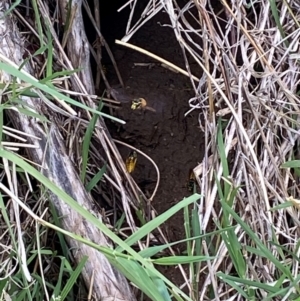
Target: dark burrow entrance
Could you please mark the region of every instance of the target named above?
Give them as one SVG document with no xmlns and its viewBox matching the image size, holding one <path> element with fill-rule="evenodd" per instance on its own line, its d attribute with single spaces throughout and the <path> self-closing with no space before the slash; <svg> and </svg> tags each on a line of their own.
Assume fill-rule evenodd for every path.
<svg viewBox="0 0 300 301">
<path fill-rule="evenodd" d="M 110 6 L 106 4 L 101 6 L 101 31 L 112 50 L 126 87 L 126 92 L 134 98 L 144 97 L 150 106 L 156 110 L 156 113 L 149 110 L 131 110 L 130 103 L 114 113 L 127 123 L 117 131 L 114 125 L 107 124 L 113 137 L 132 145 L 149 155 L 156 163 L 161 173 L 161 180 L 159 188 L 152 205 L 159 215 L 192 193 L 186 188 L 189 177 L 189 171 L 202 161 L 204 146 L 203 134 L 199 127 L 198 116 L 199 112 L 195 111 L 186 117 L 183 115 L 189 110 L 188 101 L 194 95 L 189 78 L 164 68 L 156 61 L 142 54 L 114 43 L 114 39 L 120 39 L 124 36 L 129 10 L 117 14 L 116 9 L 121 6 L 120 1 L 110 1 Z M 162 25 L 170 23 L 168 15 L 161 11 L 147 23 L 131 38 L 129 42 L 153 53 L 171 62 L 184 69 L 184 62 L 182 52 L 171 27 Z M 151 163 L 142 156 L 138 156 L 137 164 L 132 176 L 146 194 L 151 194 L 154 188 L 156 177 L 156 173 Z M 176 241 L 185 238 L 183 215 L 182 211 L 166 223 L 165 228 L 168 234 L 169 241 Z M 103 62 L 107 71 L 106 75 L 111 85 L 119 84 L 112 64 L 107 55 L 103 52 Z M 179 271 L 167 268 L 164 272 L 169 279 L 177 284 L 182 284 L 182 279 Z M 120 146 L 120 153 L 125 158 L 131 150 Z M 201 76 L 200 70 L 193 70 L 194 75 Z M 185 248 L 179 248 L 178 253 L 183 253 Z"/>
</svg>

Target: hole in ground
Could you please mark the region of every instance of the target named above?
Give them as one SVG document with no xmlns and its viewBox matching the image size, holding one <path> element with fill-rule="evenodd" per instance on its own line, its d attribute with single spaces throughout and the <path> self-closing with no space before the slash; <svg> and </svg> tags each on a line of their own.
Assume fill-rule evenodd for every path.
<svg viewBox="0 0 300 301">
<path fill-rule="evenodd" d="M 130 109 L 130 104 L 123 106 L 122 110 L 117 110 L 116 115 L 127 122 L 119 131 L 113 130 L 112 135 L 116 138 L 134 146 L 147 154 L 155 161 L 159 168 L 161 175 L 161 180 L 158 192 L 153 201 L 153 206 L 159 215 L 192 193 L 187 188 L 190 169 L 195 167 L 202 159 L 204 151 L 204 136 L 198 126 L 198 112 L 193 113 L 186 117 L 183 116 L 189 108 L 188 101 L 194 94 L 189 79 L 183 75 L 175 73 L 163 67 L 156 61 L 142 54 L 113 43 L 115 39 L 120 39 L 124 36 L 129 10 L 121 14 L 116 11 L 121 5 L 119 0 L 101 5 L 101 32 L 111 47 L 128 92 L 134 98 L 143 98 L 147 100 L 147 104 L 157 111 L 147 110 L 143 111 Z M 182 53 L 171 27 L 161 25 L 170 24 L 168 14 L 160 12 L 141 28 L 132 38 L 129 42 L 147 50 L 183 68 L 184 64 Z M 138 156 L 136 168 L 132 174 L 135 181 L 141 185 L 145 193 L 151 194 L 155 185 L 156 173 L 150 162 L 141 156 Z M 169 241 L 177 241 L 185 238 L 183 212 L 181 211 L 166 223 L 165 227 L 167 231 Z M 163 273 L 172 281 L 178 285 L 182 284 L 183 279 L 179 271 L 172 268 L 164 268 Z M 107 69 L 107 75 L 110 85 L 117 84 L 118 82 L 111 63 L 104 54 L 104 63 Z M 125 158 L 130 150 L 124 147 L 120 147 L 121 155 Z M 185 250 L 185 245 L 180 245 L 177 249 L 178 254 L 183 254 Z M 201 76 L 201 72 L 194 67 L 193 73 L 197 76 Z M 152 64 L 150 69 L 148 66 L 136 66 L 141 63 Z M 109 125 L 110 130 L 115 125 Z"/>
</svg>

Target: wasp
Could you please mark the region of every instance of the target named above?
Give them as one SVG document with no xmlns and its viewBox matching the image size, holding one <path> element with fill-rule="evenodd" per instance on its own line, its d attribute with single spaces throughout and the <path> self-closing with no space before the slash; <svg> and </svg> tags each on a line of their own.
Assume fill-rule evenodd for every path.
<svg viewBox="0 0 300 301">
<path fill-rule="evenodd" d="M 134 110 L 140 109 L 144 110 L 148 110 L 154 112 L 155 112 L 157 111 L 153 108 L 147 105 L 147 101 L 143 98 L 139 98 L 137 99 L 133 99 L 131 105 L 131 109 Z"/>
<path fill-rule="evenodd" d="M 127 173 L 132 173 L 134 171 L 137 161 L 137 153 L 136 151 L 132 151 L 126 159 L 125 163 L 127 171 L 129 172 Z"/>
<path fill-rule="evenodd" d="M 191 171 L 190 169 L 189 176 L 187 183 L 187 187 L 188 191 L 193 192 L 195 187 L 196 181 L 195 175 L 192 169 Z"/>
</svg>

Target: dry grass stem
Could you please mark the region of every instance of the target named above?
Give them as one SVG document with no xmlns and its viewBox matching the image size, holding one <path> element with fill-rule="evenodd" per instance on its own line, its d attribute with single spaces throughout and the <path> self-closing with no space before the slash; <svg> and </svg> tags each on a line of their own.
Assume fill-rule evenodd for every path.
<svg viewBox="0 0 300 301">
<path fill-rule="evenodd" d="M 186 100 L 190 108 L 186 115 L 198 112 L 199 127 L 204 133 L 205 156 L 193 170 L 202 194 L 197 205 L 201 234 L 205 234 L 223 227 L 224 215 L 220 201 L 228 204 L 237 215 L 241 224 L 236 224 L 232 217 L 227 222 L 235 226 L 234 232 L 241 246 L 252 246 L 253 241 L 245 230 L 244 224 L 248 226 L 276 259 L 282 261 L 282 252 L 299 254 L 300 199 L 299 178 L 293 167 L 282 168 L 282 163 L 299 158 L 300 86 L 299 47 L 300 27 L 299 16 L 300 4 L 294 0 L 281 2 L 262 0 L 237 2 L 222 0 L 219 8 L 211 1 L 188 0 L 181 6 L 174 0 L 150 0 L 146 2 L 131 0 L 120 8 L 131 7 L 125 35 L 117 44 L 130 48 L 156 60 L 164 67 L 188 77 L 195 96 Z M 156 194 L 160 179 L 159 167 L 149 156 L 135 149 L 140 154 L 150 161 L 157 173 L 156 186 L 150 198 L 144 195 L 127 171 L 116 144 L 121 142 L 113 140 L 102 117 L 97 119 L 89 148 L 89 161 L 85 167 L 83 160 L 83 140 L 94 115 L 90 112 L 97 109 L 100 97 L 96 96 L 91 69 L 87 68 L 49 81 L 60 92 L 77 100 L 80 106 L 75 106 L 57 96 L 50 97 L 41 90 L 32 88 L 30 84 L 43 84 L 40 77 L 46 77 L 47 67 L 46 59 L 37 65 L 31 56 L 26 65 L 19 70 L 29 84 L 24 84 L 24 79 L 15 79 L 15 92 L 29 90 L 35 93 L 35 98 L 18 94 L 29 115 L 20 114 L 18 105 L 9 107 L 8 113 L 19 131 L 3 125 L 2 132 L 13 141 L 1 141 L 1 145 L 18 152 L 27 149 L 31 161 L 60 186 L 68 181 L 70 191 L 76 193 L 77 202 L 94 213 L 91 194 L 82 186 L 77 171 L 84 169 L 87 183 L 105 166 L 106 172 L 93 191 L 115 209 L 96 213 L 107 221 L 116 218 L 116 208 L 122 209 L 126 217 L 127 225 L 118 232 L 124 238 L 138 229 L 132 210 L 144 209 L 144 214 L 151 218 L 156 217 L 151 202 Z M 47 45 L 49 36 L 40 32 L 46 29 L 51 33 L 53 44 L 53 70 L 74 70 L 90 64 L 90 52 L 97 62 L 98 74 L 95 83 L 98 89 L 102 78 L 108 92 L 112 91 L 101 63 L 102 51 L 101 46 L 105 48 L 112 61 L 120 84 L 125 87 L 112 53 L 100 30 L 99 7 L 96 0 L 94 14 L 84 0 L 83 6 L 97 35 L 96 43 L 90 43 L 84 33 L 80 1 L 72 0 L 68 23 L 61 40 L 57 32 L 55 22 L 61 19 L 66 25 L 67 1 L 60 0 L 53 13 L 45 1 L 37 0 L 37 4 L 42 28 L 33 28 L 28 19 L 16 10 L 15 15 L 24 28 L 22 39 L 12 18 L 3 18 L 3 27 L 8 25 L 11 35 L 7 35 L 0 27 L 1 42 L 0 61 L 18 69 L 23 59 L 23 43 L 36 39 L 38 44 Z M 25 249 L 22 239 L 22 221 L 19 216 L 26 213 L 26 225 L 34 225 L 37 236 L 41 224 L 53 229 L 58 229 L 46 221 L 47 212 L 41 209 L 44 195 L 31 210 L 26 202 L 32 202 L 29 192 L 33 190 L 29 175 L 24 173 L 29 186 L 20 196 L 19 181 L 15 167 L 3 159 L 4 172 L 0 175 L 8 180 L 6 185 L 1 180 L 0 189 L 10 199 L 8 207 L 20 248 L 18 262 L 27 280 L 31 281 L 27 266 Z M 184 59 L 185 70 L 140 47 L 128 43 L 131 37 L 147 22 L 160 12 L 169 15 L 169 24 L 161 24 L 173 29 Z M 214 300 L 243 300 L 217 272 L 230 274 L 234 267 L 225 241 L 219 235 L 212 239 L 216 256 L 198 270 L 199 300 L 205 300 L 214 291 Z M 249 249 L 242 250 L 246 266 L 245 277 L 271 285 L 275 285 L 277 268 L 275 262 L 260 256 L 248 258 Z M 100 291 L 95 295 L 100 298 L 102 293 L 99 285 L 106 290 L 109 277 L 98 272 L 103 269 L 114 274 L 104 258 L 99 258 L 99 270 L 83 271 L 87 282 L 92 274 L 90 295 L 94 289 Z M 72 230 L 87 233 L 81 218 L 77 216 L 55 196 L 51 196 L 62 216 L 71 216 Z M 13 95 L 10 75 L 1 71 L 1 100 Z M 58 166 L 63 166 L 67 180 L 52 174 L 50 159 L 56 160 Z M 121 293 L 112 285 L 110 293 L 115 292 L 117 300 L 135 300 L 127 289 Z M 185 282 L 181 285 L 188 288 L 190 295 L 194 294 L 190 279 L 181 265 L 178 266 Z M 284 263 L 291 265 L 293 276 L 298 277 L 299 261 L 289 256 Z M 108 243 L 102 234 L 91 228 L 92 239 L 107 247 Z M 157 238 L 148 235 L 147 241 L 137 241 L 136 246 L 142 250 Z M 116 108 L 121 102 L 108 98 L 103 98 L 105 105 Z M 17 265 L 2 261 L 9 274 L 16 270 Z M 205 255 L 210 256 L 210 246 L 203 243 L 201 249 Z M 159 227 L 160 237 L 163 243 L 169 242 L 167 237 Z M 203 72 L 200 78 L 193 75 L 194 66 Z M 228 195 L 222 196 L 220 191 L 224 186 L 230 190 Z M 285 250 L 274 247 L 274 242 L 282 242 Z M 257 289 L 258 294 L 263 298 L 267 295 L 262 289 Z M 82 245 L 76 242 L 73 248 L 82 251 Z M 35 268 L 42 268 L 42 261 L 40 256 Z M 47 116 L 39 124 L 37 116 Z M 11 248 L 7 245 L 2 247 L 8 254 Z M 14 45 L 15 54 L 10 51 L 8 45 Z M 12 35 L 20 44 L 8 40 Z M 89 255 L 98 258 L 99 254 L 95 252 Z M 5 7 L 0 3 L 1 16 Z M 288 202 L 292 203 L 290 207 L 282 208 Z M 281 300 L 287 300 L 292 290 Z M 278 19 L 274 15 L 274 2 Z M 174 249 L 169 247 L 171 254 L 175 254 Z M 281 205 L 280 209 L 271 209 Z"/>
<path fill-rule="evenodd" d="M 169 24 L 163 24 L 172 27 L 184 56 L 188 74 L 190 63 L 196 63 L 204 72 L 198 83 L 190 76 L 195 92 L 195 97 L 188 100 L 191 108 L 189 112 L 199 110 L 199 124 L 205 133 L 205 157 L 200 165 L 194 170 L 203 195 L 199 207 L 199 218 L 201 222 L 201 228 L 205 232 L 212 219 L 217 217 L 219 196 L 214 176 L 219 180 L 224 180 L 224 170 L 219 158 L 219 151 L 217 147 L 217 122 L 220 117 L 226 118 L 224 132 L 225 156 L 234 155 L 230 160 L 230 176 L 232 187 L 240 187 L 234 202 L 233 208 L 246 223 L 258 234 L 265 245 L 270 247 L 269 240 L 275 239 L 271 233 L 271 229 L 276 229 L 276 240 L 283 238 L 291 244 L 289 249 L 293 250 L 300 233 L 291 228 L 290 224 L 299 225 L 298 199 L 299 195 L 298 182 L 290 169 L 280 169 L 281 164 L 292 159 L 299 144 L 299 107 L 300 103 L 298 93 L 300 78 L 300 72 L 295 51 L 298 51 L 299 30 L 298 13 L 299 5 L 295 0 L 277 7 L 279 17 L 285 36 L 283 37 L 273 17 L 272 8 L 269 1 L 244 2 L 239 4 L 222 0 L 222 8 L 218 14 L 211 2 L 189 1 L 180 8 L 175 1 L 168 0 L 157 4 L 156 9 L 164 10 L 169 16 Z M 217 252 L 218 256 L 212 264 L 214 272 L 207 275 L 206 281 L 201 290 L 201 301 L 206 295 L 209 283 L 213 283 L 215 288 L 220 285 L 212 275 L 220 269 L 221 262 L 228 256 L 226 247 L 221 243 Z M 275 270 L 273 263 L 267 262 L 268 272 L 261 274 L 258 269 L 265 269 L 262 262 L 256 262 L 249 267 L 248 273 L 266 281 L 272 281 L 267 275 Z M 295 206 L 283 210 L 269 211 L 273 207 L 286 202 L 290 199 Z M 136 28 L 128 21 L 128 34 L 121 40 L 127 42 Z M 143 15 L 151 15 L 154 1 L 147 1 Z M 247 245 L 247 240 L 241 227 L 236 227 L 236 233 Z M 234 295 L 230 300 L 239 300 L 238 295 Z M 226 285 L 222 284 L 222 291 L 227 292 Z M 273 250 L 274 256 L 278 256 L 277 250 Z"/>
</svg>

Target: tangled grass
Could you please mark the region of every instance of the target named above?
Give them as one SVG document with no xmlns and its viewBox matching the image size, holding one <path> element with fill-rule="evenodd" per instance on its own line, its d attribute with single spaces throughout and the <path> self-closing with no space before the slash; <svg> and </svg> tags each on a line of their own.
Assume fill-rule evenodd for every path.
<svg viewBox="0 0 300 301">
<path fill-rule="evenodd" d="M 8 179 L 8 190 L 2 182 L 0 187 L 5 196 L 0 203 L 3 214 L 2 224 L 9 228 L 16 217 L 22 217 L 27 227 L 21 228 L 21 221 L 17 219 L 15 231 L 2 232 L 2 248 L 5 252 L 1 267 L 3 277 L 1 298 L 16 296 L 21 300 L 37 299 L 36 292 L 41 300 L 56 296 L 74 300 L 74 293 L 71 288 L 87 260 L 80 257 L 77 269 L 73 271 L 68 264 L 57 267 L 46 256 L 55 257 L 55 252 L 41 252 L 45 237 L 40 232 L 39 225 L 55 230 L 100 252 L 136 286 L 153 300 L 169 300 L 173 297 L 179 300 L 298 300 L 300 295 L 299 286 L 299 189 L 298 132 L 299 114 L 299 3 L 293 0 L 279 3 L 271 0 L 230 3 L 222 0 L 218 8 L 211 2 L 189 1 L 182 6 L 171 0 L 142 2 L 136 0 L 128 2 L 131 10 L 125 36 L 120 43 L 127 47 L 132 35 L 157 13 L 167 13 L 184 58 L 186 71 L 155 57 L 190 77 L 196 96 L 189 100 L 190 110 L 199 112 L 199 125 L 205 134 L 205 155 L 200 165 L 193 169 L 202 192 L 184 200 L 159 217 L 152 216 L 152 220 L 140 228 L 136 226 L 129 207 L 137 209 L 138 201 L 148 201 L 126 172 L 114 142 L 106 131 L 102 118 L 97 124 L 97 112 L 87 70 L 75 76 L 73 62 L 88 62 L 84 44 L 69 52 L 70 62 L 63 48 L 78 45 L 76 38 L 81 42 L 82 24 L 78 15 L 77 4 L 68 8 L 69 23 L 64 29 L 62 42 L 55 35 L 55 23 L 64 12 L 64 2 L 51 16 L 46 1 L 33 6 L 36 29 L 16 10 L 15 14 L 24 28 L 28 28 L 39 45 L 28 61 L 35 62 L 47 50 L 46 67 L 34 69 L 35 81 L 11 69 L 20 67 L 0 53 L 3 97 L 8 97 L 11 105 L 16 110 L 26 107 L 18 113 L 46 122 L 48 116 L 39 115 L 25 101 L 27 97 L 38 97 L 62 132 L 69 148 L 68 154 L 80 172 L 80 177 L 88 193 L 94 188 L 107 202 L 111 201 L 107 190 L 112 186 L 115 192 L 114 204 L 119 203 L 125 213 L 121 219 L 107 228 L 85 209 L 85 205 L 80 208 L 44 178 L 42 183 L 88 221 L 108 236 L 116 245 L 115 249 L 103 247 L 76 233 L 71 233 L 61 229 L 60 220 L 51 209 L 55 226 L 44 221 L 46 214 L 43 210 L 45 191 L 32 192 L 29 176 L 17 178 L 15 165 L 9 166 L 8 161 L 15 163 L 38 181 L 42 178 L 8 152 L 18 150 L 18 145 L 2 141 L 0 152 L 3 162 L 2 179 Z M 180 209 L 184 209 L 187 252 L 186 256 L 174 256 L 173 244 L 168 243 L 160 226 Z M 185 282 L 178 288 L 154 268 L 161 264 L 178 266 Z M 46 274 L 50 269 L 61 276 L 67 269 L 68 281 L 64 288 L 61 281 L 47 286 Z M 148 247 L 153 229 L 158 229 L 165 244 L 155 247 Z M 75 118 L 73 108 L 58 100 L 70 101 L 70 97 L 62 96 L 60 92 L 77 98 L 78 102 L 69 102 L 73 107 L 82 109 L 81 116 Z M 22 229 L 32 229 L 32 221 L 36 222 L 29 239 L 26 251 L 22 242 Z M 132 25 L 137 5 L 145 4 L 145 8 L 136 24 Z M 200 79 L 194 76 L 189 65 L 196 62 L 203 73 Z M 69 260 L 68 246 L 59 233 L 59 240 L 63 247 L 64 262 Z M 5 71 L 22 80 L 8 86 Z M 173 256 L 152 258 L 168 247 Z M 109 89 L 101 62 L 97 62 L 100 68 L 96 83 L 101 75 Z M 101 58 L 101 49 L 89 48 L 96 60 Z M 110 229 L 117 229 L 120 237 L 125 237 L 123 242 Z M 52 70 L 73 70 L 53 75 Z M 8 256 L 13 245 L 14 262 Z M 102 168 L 98 172 L 95 162 L 101 162 Z M 130 229 L 123 229 L 123 217 Z M 92 16 L 85 1 L 84 6 L 92 20 Z M 108 46 L 98 32 L 102 45 Z M 27 201 L 19 202 L 18 193 Z M 7 138 L 10 134 L 4 127 L 3 132 Z M 26 267 L 35 261 L 34 269 Z M 96 289 L 92 279 L 89 287 Z M 20 274 L 15 263 L 20 262 Z M 107 212 L 100 217 L 106 221 Z M 181 264 L 186 264 L 189 269 L 183 269 Z M 23 101 L 13 98 L 16 94 Z M 96 146 L 90 141 L 96 138 Z M 37 147 L 34 141 L 29 147 Z M 103 117 L 114 118 L 101 113 Z M 95 28 L 99 20 L 94 20 Z M 152 55 L 136 47 L 147 55 Z M 38 255 L 30 257 L 30 252 Z M 195 208 L 187 207 L 193 203 Z M 125 178 L 125 184 L 119 178 Z"/>
<path fill-rule="evenodd" d="M 174 1 L 149 1 L 139 21 L 133 26 L 129 18 L 126 34 L 122 41 L 126 43 L 139 27 L 157 13 L 163 11 L 168 14 L 170 21 L 168 25 L 172 27 L 185 59 L 185 65 L 195 92 L 195 97 L 189 100 L 190 111 L 199 111 L 199 123 L 205 134 L 205 156 L 202 163 L 194 169 L 202 194 L 197 207 L 201 233 L 207 233 L 210 221 L 214 221 L 215 229 L 235 225 L 235 230 L 215 240 L 215 250 L 213 254 L 208 251 L 207 255 L 216 255 L 215 259 L 196 273 L 198 278 L 202 279 L 196 299 L 204 300 L 211 290 L 215 291 L 213 300 L 240 300 L 244 298 L 251 300 L 296 300 L 294 293 L 298 296 L 299 291 L 293 281 L 298 278 L 299 228 L 299 185 L 298 174 L 299 162 L 294 160 L 298 157 L 299 133 L 299 3 L 295 1 L 222 1 L 218 9 L 213 1 L 189 1 L 181 7 Z M 199 81 L 192 77 L 190 63 L 197 63 L 203 74 Z M 135 12 L 135 6 L 138 1 L 132 1 L 131 17 Z M 286 289 L 279 290 L 278 284 L 284 282 Z M 203 245 L 198 252 L 206 252 Z M 272 298 L 270 296 L 271 287 L 274 288 Z M 230 278 L 234 273 L 237 277 Z M 190 296 L 194 295 L 191 288 Z"/>
</svg>

